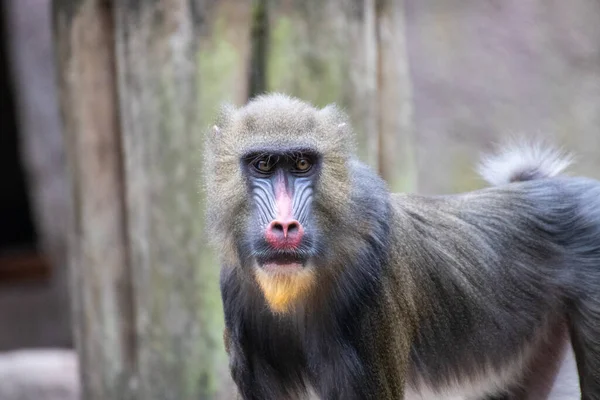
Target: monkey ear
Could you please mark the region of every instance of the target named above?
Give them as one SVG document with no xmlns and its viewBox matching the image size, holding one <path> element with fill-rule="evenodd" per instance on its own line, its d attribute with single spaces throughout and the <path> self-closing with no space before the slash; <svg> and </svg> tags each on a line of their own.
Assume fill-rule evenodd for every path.
<svg viewBox="0 0 600 400">
<path fill-rule="evenodd" d="M 347 127 L 345 128 L 342 126 L 347 124 L 348 118 L 344 111 L 339 107 L 335 104 L 330 104 L 322 108 L 319 112 L 324 120 L 332 124 L 336 124 L 340 129 L 347 129 Z"/>
<path fill-rule="evenodd" d="M 351 125 L 347 119 L 348 118 L 346 114 L 342 112 L 341 114 L 338 114 L 337 124 L 335 130 L 335 134 L 336 138 L 344 143 L 343 147 L 347 149 L 352 152 L 356 151 L 356 145 L 354 141 L 355 139 L 353 135 Z"/>
<path fill-rule="evenodd" d="M 236 111 L 236 108 L 230 103 L 223 103 L 220 108 L 217 116 L 216 121 L 215 127 L 217 127 L 219 131 L 223 128 L 226 128 L 231 122 Z"/>
<path fill-rule="evenodd" d="M 340 136 L 348 136 L 350 133 L 350 127 L 348 123 L 346 122 L 341 122 L 343 123 L 338 123 L 337 128 L 337 134 Z"/>
</svg>

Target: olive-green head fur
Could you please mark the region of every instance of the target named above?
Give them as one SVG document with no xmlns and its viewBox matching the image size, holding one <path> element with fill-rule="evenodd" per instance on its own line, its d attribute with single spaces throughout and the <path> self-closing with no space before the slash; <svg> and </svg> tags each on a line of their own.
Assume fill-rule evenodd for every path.
<svg viewBox="0 0 600 400">
<path fill-rule="evenodd" d="M 311 149 L 321 156 L 321 164 L 313 207 L 317 213 L 320 208 L 325 209 L 329 216 L 321 216 L 321 225 L 335 224 L 335 215 L 345 215 L 350 190 L 348 163 L 354 155 L 354 139 L 346 115 L 333 104 L 320 109 L 300 100 L 281 94 L 268 94 L 256 97 L 243 107 L 237 108 L 230 105 L 223 106 L 213 128 L 208 132 L 204 170 L 204 178 L 208 208 L 208 226 L 212 237 L 225 255 L 236 255 L 236 238 L 242 237 L 250 216 L 250 201 L 243 172 L 242 158 L 249 152 L 294 149 Z"/>
</svg>

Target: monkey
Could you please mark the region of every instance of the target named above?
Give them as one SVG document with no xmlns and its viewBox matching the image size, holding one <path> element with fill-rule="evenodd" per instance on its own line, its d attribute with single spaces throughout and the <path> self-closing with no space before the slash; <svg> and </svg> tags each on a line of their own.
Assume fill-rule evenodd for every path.
<svg viewBox="0 0 600 400">
<path fill-rule="evenodd" d="M 208 231 L 219 255 L 221 292 L 225 326 L 224 338 L 231 375 L 244 400 L 303 399 L 310 392 L 325 400 L 472 399 L 539 399 L 518 385 L 547 343 L 562 343 L 561 328 L 572 341 L 582 399 L 600 399 L 600 181 L 562 174 L 571 161 L 562 151 L 531 144 L 519 144 L 484 159 L 480 171 L 491 186 L 465 193 L 434 195 L 391 193 L 383 179 L 358 158 L 354 134 L 347 114 L 334 103 L 321 108 L 279 92 L 256 96 L 243 106 L 224 105 L 206 137 L 203 173 Z"/>
</svg>

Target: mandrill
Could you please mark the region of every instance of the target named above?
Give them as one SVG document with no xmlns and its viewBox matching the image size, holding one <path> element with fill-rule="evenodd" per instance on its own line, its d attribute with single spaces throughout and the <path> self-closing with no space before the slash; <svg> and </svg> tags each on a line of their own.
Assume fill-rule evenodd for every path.
<svg viewBox="0 0 600 400">
<path fill-rule="evenodd" d="M 207 196 L 209 228 L 220 254 L 221 272 L 220 281 L 226 328 L 224 338 L 232 376 L 244 400 L 287 400 L 307 398 L 311 393 L 324 400 L 477 399 L 516 399 L 545 398 L 538 393 L 529 392 L 525 382 L 538 372 L 534 364 L 550 341 L 571 337 L 583 399 L 600 399 L 600 182 L 590 179 L 559 176 L 569 161 L 558 152 L 535 146 L 515 146 L 482 163 L 483 177 L 496 186 L 459 195 L 429 196 L 390 193 L 382 180 L 355 156 L 351 127 L 343 113 L 333 105 L 321 109 L 282 94 L 269 94 L 255 98 L 242 108 L 224 106 L 207 139 L 204 179 Z"/>
</svg>

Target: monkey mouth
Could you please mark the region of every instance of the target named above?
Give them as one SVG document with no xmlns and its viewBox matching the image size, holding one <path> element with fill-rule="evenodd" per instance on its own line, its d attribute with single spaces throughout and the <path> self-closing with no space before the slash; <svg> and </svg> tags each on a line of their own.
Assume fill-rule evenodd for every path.
<svg viewBox="0 0 600 400">
<path fill-rule="evenodd" d="M 308 259 L 297 253 L 283 253 L 267 254 L 256 257 L 258 265 L 263 269 L 271 271 L 292 270 L 296 270 L 303 269 Z"/>
<path fill-rule="evenodd" d="M 252 248 L 252 255 L 260 268 L 266 271 L 290 272 L 304 269 L 309 261 L 314 255 L 315 250 L 312 245 L 312 241 L 310 236 L 306 235 L 298 246 L 293 249 L 280 249 L 274 248 L 262 238 L 254 242 Z"/>
</svg>

